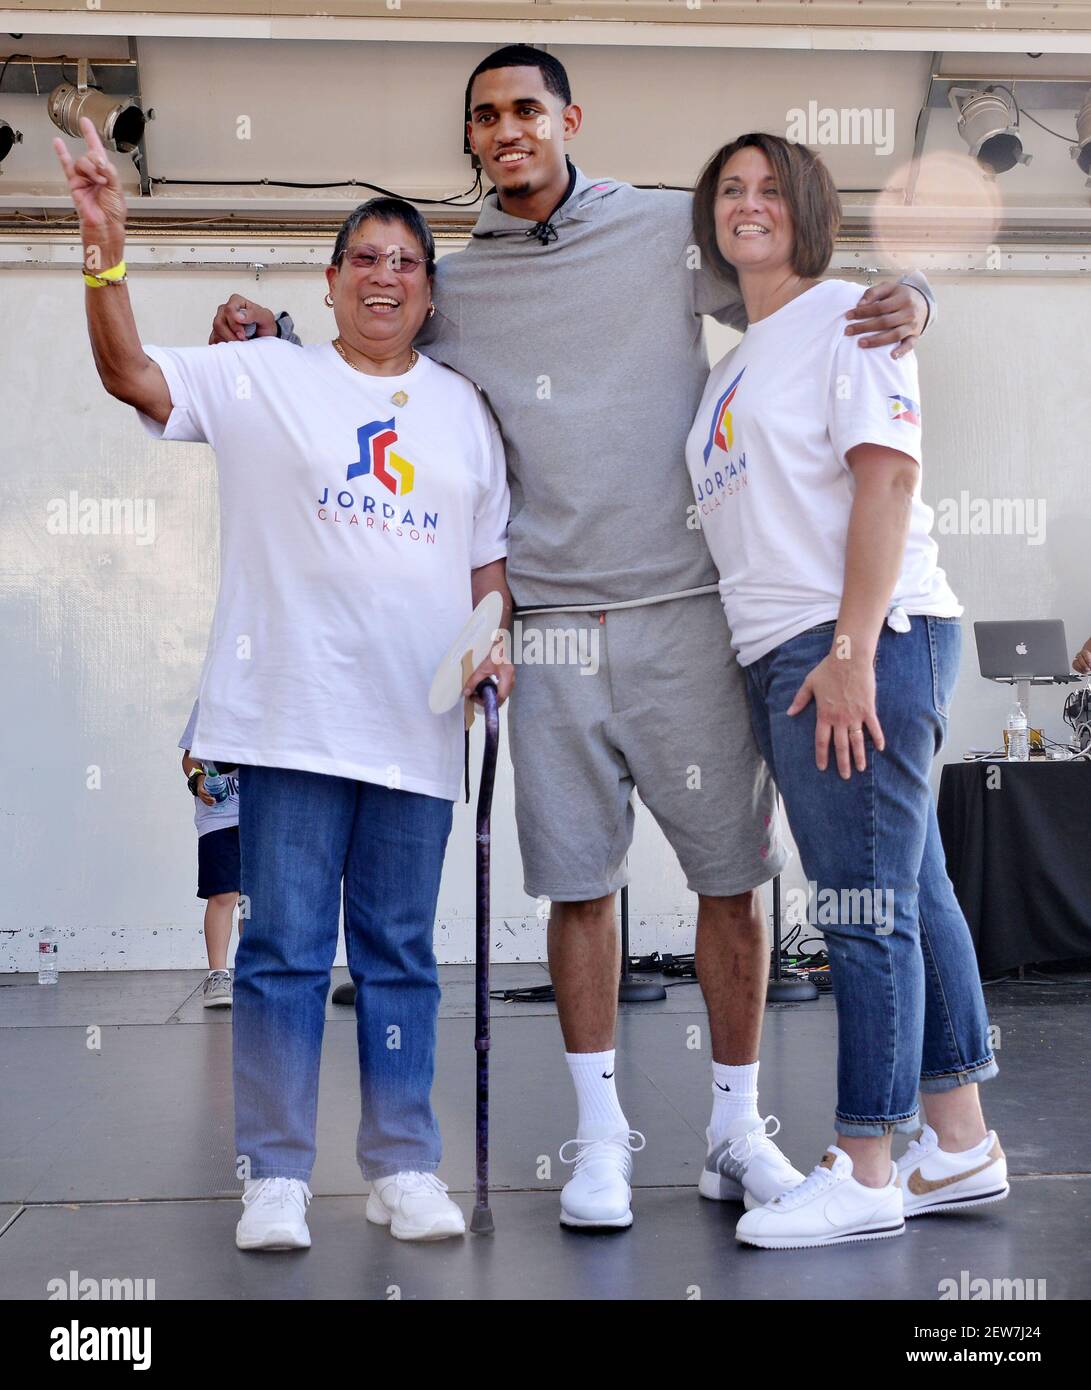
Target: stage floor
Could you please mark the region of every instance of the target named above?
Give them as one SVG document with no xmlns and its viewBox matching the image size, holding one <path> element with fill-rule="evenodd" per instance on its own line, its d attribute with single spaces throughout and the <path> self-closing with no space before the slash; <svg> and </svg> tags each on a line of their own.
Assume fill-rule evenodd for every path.
<svg viewBox="0 0 1091 1390">
<path fill-rule="evenodd" d="M 328 1005 L 308 1252 L 242 1253 L 232 1243 L 239 1212 L 232 1132 L 230 1011 L 205 1011 L 197 999 L 203 972 L 72 973 L 50 988 L 25 975 L 0 978 L 0 1299 L 45 1299 L 49 1280 L 70 1277 L 154 1279 L 156 1299 L 764 1299 L 939 1299 L 942 1279 L 1045 1280 L 1048 1300 L 1091 1297 L 1091 1106 L 1088 1102 L 1091 987 L 1077 984 L 1004 984 L 987 988 L 991 1019 L 1000 1028 L 1000 1076 L 983 1088 L 987 1117 L 1000 1134 L 1013 1179 L 1009 1200 L 977 1211 L 914 1219 L 901 1238 L 822 1251 L 768 1252 L 738 1245 L 732 1234 L 741 1206 L 706 1202 L 697 1196 L 710 1096 L 708 1033 L 696 984 L 676 984 L 664 1003 L 623 1006 L 618 1032 L 617 1085 L 632 1126 L 646 1134 L 647 1148 L 634 1159 L 634 1226 L 609 1235 L 571 1232 L 559 1227 L 557 1191 L 568 1175 L 556 1151 L 574 1133 L 574 1109 L 553 1004 L 494 1005 L 491 1108 L 494 1235 L 420 1245 L 403 1244 L 364 1220 L 365 1185 L 353 1157 L 359 1110 L 354 1013 Z M 835 1032 L 832 1000 L 767 1009 L 762 1053 L 762 1110 L 782 1119 L 781 1146 L 807 1172 L 832 1138 Z M 446 1145 L 441 1175 L 468 1215 L 473 1189 L 473 1007 L 471 966 L 444 967 L 435 1103 Z M 543 966 L 497 967 L 493 987 L 547 982 Z"/>
</svg>

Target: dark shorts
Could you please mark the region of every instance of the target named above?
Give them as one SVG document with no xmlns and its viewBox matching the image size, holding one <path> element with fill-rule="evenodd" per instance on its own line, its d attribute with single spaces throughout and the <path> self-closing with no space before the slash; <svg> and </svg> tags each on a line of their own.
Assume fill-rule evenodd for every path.
<svg viewBox="0 0 1091 1390">
<path fill-rule="evenodd" d="M 198 898 L 207 899 L 219 894 L 240 891 L 240 846 L 238 825 L 208 832 L 198 837 Z"/>
</svg>

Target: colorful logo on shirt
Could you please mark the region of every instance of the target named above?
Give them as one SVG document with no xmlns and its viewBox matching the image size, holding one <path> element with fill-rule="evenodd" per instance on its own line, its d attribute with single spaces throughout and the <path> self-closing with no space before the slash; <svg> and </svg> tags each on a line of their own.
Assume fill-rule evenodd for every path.
<svg viewBox="0 0 1091 1390">
<path fill-rule="evenodd" d="M 899 420 L 903 422 L 918 426 L 921 424 L 919 404 L 911 399 L 900 395 L 890 395 L 888 399 L 891 419 Z"/>
<path fill-rule="evenodd" d="M 398 440 L 393 417 L 386 421 L 375 421 L 359 427 L 357 434 L 360 458 L 347 468 L 346 482 L 359 475 L 370 473 L 395 496 L 403 496 L 412 491 L 414 484 L 414 467 L 410 462 L 394 452 L 392 447 Z"/>
<path fill-rule="evenodd" d="M 718 446 L 725 454 L 733 447 L 734 441 L 731 407 L 739 384 L 746 369 L 744 367 L 720 396 L 714 407 L 709 435 L 703 450 L 703 459 L 707 466 L 713 446 Z"/>
</svg>

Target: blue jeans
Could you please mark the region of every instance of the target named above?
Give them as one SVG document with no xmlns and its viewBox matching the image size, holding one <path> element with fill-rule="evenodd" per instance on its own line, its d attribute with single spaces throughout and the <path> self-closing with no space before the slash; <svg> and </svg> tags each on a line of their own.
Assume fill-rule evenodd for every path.
<svg viewBox="0 0 1091 1390">
<path fill-rule="evenodd" d="M 931 764 L 942 745 L 961 652 L 960 621 L 916 615 L 905 634 L 883 626 L 876 655 L 877 709 L 886 748 L 877 753 L 866 730 L 867 770 L 842 780 L 831 749 L 828 770 L 820 773 L 815 762 L 816 704 L 789 718 L 786 712 L 807 673 L 830 652 L 836 623 L 824 623 L 784 643 L 746 668 L 753 729 L 782 797 L 803 868 L 818 902 L 817 921 L 826 938 L 838 1019 L 837 1133 L 847 1136 L 873 1136 L 919 1128 L 917 1095 L 989 1079 L 999 1070 L 989 1047 L 987 1014 L 969 930 L 948 877 L 929 781 Z"/>
<path fill-rule="evenodd" d="M 245 1176 L 309 1179 L 313 1169 L 320 1058 L 331 969 L 336 950 L 342 889 L 347 960 L 355 984 L 361 1103 L 356 1155 L 365 1179 L 372 1180 L 403 1170 L 435 1171 L 441 1159 L 441 1140 L 430 1102 L 440 990 L 433 948 L 435 908 L 453 808 L 451 801 L 345 778 L 262 766 L 240 767 L 241 886 L 249 911 L 236 953 L 233 1008 L 234 1089 L 237 1155 L 249 1161 Z"/>
</svg>

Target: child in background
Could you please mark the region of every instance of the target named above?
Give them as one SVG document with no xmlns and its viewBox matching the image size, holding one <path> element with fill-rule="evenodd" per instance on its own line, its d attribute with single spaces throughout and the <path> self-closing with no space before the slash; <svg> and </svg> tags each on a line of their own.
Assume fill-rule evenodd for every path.
<svg viewBox="0 0 1091 1390">
<path fill-rule="evenodd" d="M 225 777 L 229 794 L 225 801 L 217 803 L 204 787 L 204 764 L 190 757 L 190 750 L 199 705 L 195 701 L 189 720 L 178 746 L 184 750 L 182 764 L 190 791 L 195 799 L 195 823 L 198 839 L 198 897 L 206 900 L 204 927 L 209 972 L 202 986 L 203 1007 L 230 1007 L 232 1002 L 232 976 L 227 967 L 227 951 L 230 940 L 234 907 L 240 894 L 239 792 L 237 771 Z"/>
</svg>

